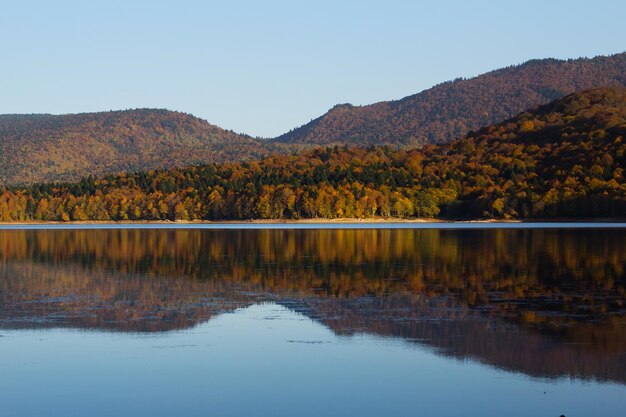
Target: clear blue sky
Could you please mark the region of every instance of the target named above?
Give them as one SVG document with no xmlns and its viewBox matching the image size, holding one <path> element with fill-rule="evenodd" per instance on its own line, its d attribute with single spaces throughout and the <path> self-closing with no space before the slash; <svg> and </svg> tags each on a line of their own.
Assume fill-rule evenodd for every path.
<svg viewBox="0 0 626 417">
<path fill-rule="evenodd" d="M 66 113 L 156 106 L 191 113 L 223 127 L 258 136 L 275 136 L 310 120 L 338 103 L 366 104 L 411 95 L 438 83 L 461 76 L 467 77 L 534 58 L 570 58 L 610 54 L 626 50 L 626 2 L 620 0 L 568 1 L 339 1 L 145 1 L 18 1 L 4 2 L 0 14 L 0 113 Z"/>
</svg>

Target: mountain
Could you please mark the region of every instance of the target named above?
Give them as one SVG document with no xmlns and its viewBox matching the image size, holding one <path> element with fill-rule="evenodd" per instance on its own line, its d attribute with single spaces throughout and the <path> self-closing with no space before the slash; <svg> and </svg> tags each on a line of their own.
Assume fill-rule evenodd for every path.
<svg viewBox="0 0 626 417">
<path fill-rule="evenodd" d="M 605 86 L 626 86 L 626 52 L 612 56 L 562 61 L 554 59 L 535 60 L 487 73 L 471 79 L 459 79 L 441 84 L 425 91 L 399 100 L 382 102 L 364 106 L 338 105 L 322 116 L 296 129 L 275 138 L 277 142 L 321 145 L 340 144 L 351 144 L 413 146 L 428 143 L 442 143 L 464 135 L 470 131 L 515 115 L 531 107 L 549 102 L 576 91 Z"/>
<path fill-rule="evenodd" d="M 206 165 L 86 179 L 73 184 L 36 184 L 22 189 L 14 187 L 0 194 L 0 221 L 25 220 L 178 220 L 345 218 L 389 217 L 492 218 L 626 217 L 626 142 L 626 87 L 614 87 L 589 90 L 573 94 L 495 125 L 491 125 L 447 144 L 427 145 L 420 149 L 400 150 L 389 147 L 333 147 L 310 150 L 289 156 L 276 154 L 257 161 Z"/>
<path fill-rule="evenodd" d="M 552 59 L 531 61 L 519 66 L 508 67 L 471 79 L 448 82 L 404 99 L 365 106 L 338 105 L 326 114 L 308 124 L 272 140 L 259 140 L 219 128 L 191 115 L 164 110 L 146 109 L 63 115 L 0 115 L 0 186 L 55 181 L 76 181 L 85 176 L 93 176 L 221 162 L 254 160 L 275 153 L 287 154 L 306 148 L 330 145 L 390 145 L 410 148 L 429 143 L 443 143 L 481 127 L 504 119 L 539 104 L 543 104 L 572 92 L 599 86 L 626 86 L 626 53 L 606 57 L 561 61 Z"/>
<path fill-rule="evenodd" d="M 55 180 L 77 180 L 86 175 L 100 176 L 106 174 L 204 163 L 257 158 L 269 152 L 267 144 L 250 137 L 224 130 L 205 121 L 187 114 L 164 110 L 140 109 L 134 110 L 62 115 L 0 115 L 0 184 L 28 183 Z"/>
</svg>

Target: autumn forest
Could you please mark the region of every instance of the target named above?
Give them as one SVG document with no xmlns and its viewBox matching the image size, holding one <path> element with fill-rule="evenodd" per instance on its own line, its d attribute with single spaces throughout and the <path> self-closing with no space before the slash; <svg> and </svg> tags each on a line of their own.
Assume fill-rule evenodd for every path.
<svg viewBox="0 0 626 417">
<path fill-rule="evenodd" d="M 99 177 L 87 176 L 76 182 L 46 182 L 5 188 L 0 196 L 0 221 L 177 220 L 205 220 L 375 218 L 382 217 L 464 219 L 497 218 L 612 218 L 626 216 L 626 184 L 623 177 L 626 160 L 626 87 L 594 89 L 572 94 L 504 121 L 469 133 L 463 138 L 442 144 L 430 144 L 410 149 L 387 146 L 336 146 L 299 151 L 289 154 L 282 152 L 251 161 L 213 163 L 177 168 L 150 170 Z"/>
</svg>

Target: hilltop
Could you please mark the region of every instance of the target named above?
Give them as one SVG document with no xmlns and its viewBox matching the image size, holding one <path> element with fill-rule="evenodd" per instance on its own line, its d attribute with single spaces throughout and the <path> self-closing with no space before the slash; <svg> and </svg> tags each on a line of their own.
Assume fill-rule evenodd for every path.
<svg viewBox="0 0 626 417">
<path fill-rule="evenodd" d="M 222 129 L 196 117 L 184 113 L 153 109 L 138 109 L 133 110 L 61 115 L 36 114 L 32 115 L 0 115 L 0 184 L 28 183 L 46 181 L 72 181 L 88 175 L 101 176 L 106 174 L 163 168 L 229 160 L 242 160 L 258 158 L 268 153 L 267 144 L 247 136 Z"/>
<path fill-rule="evenodd" d="M 490 72 L 471 79 L 459 79 L 441 84 L 417 94 L 393 101 L 387 101 L 364 106 L 338 105 L 322 116 L 296 129 L 275 138 L 276 142 L 318 145 L 389 145 L 409 147 L 430 143 L 442 143 L 465 135 L 470 131 L 513 116 L 529 108 L 546 103 L 576 91 L 607 86 L 626 86 L 626 52 L 612 56 L 562 61 L 554 59 L 535 60 Z"/>
</svg>

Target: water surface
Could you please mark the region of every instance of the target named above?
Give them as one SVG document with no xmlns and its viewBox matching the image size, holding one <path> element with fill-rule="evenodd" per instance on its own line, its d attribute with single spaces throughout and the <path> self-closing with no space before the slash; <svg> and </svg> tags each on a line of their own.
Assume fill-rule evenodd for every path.
<svg viewBox="0 0 626 417">
<path fill-rule="evenodd" d="M 122 228 L 0 229 L 0 402 L 8 416 L 59 415 L 418 415 L 622 415 L 626 402 L 626 232 L 620 228 L 432 228 L 284 229 Z"/>
</svg>

